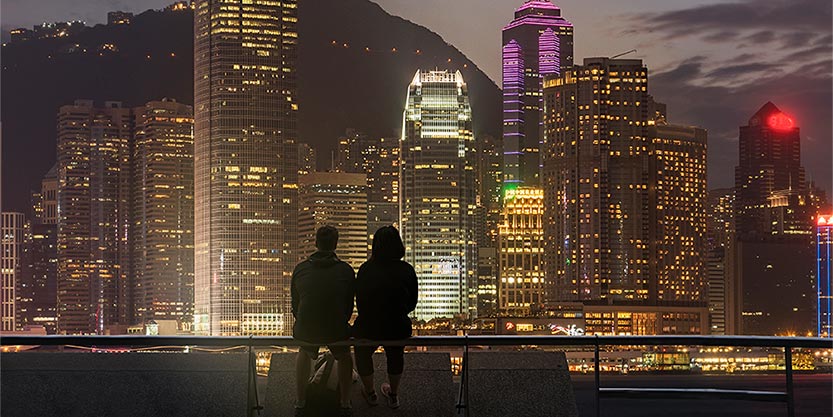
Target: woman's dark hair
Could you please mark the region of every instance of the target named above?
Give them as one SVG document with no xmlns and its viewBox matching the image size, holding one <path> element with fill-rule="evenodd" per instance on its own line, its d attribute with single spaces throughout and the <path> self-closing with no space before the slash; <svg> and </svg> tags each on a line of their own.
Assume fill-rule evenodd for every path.
<svg viewBox="0 0 833 417">
<path fill-rule="evenodd" d="M 403 258 L 405 254 L 405 248 L 398 231 L 394 226 L 384 226 L 376 231 L 373 238 L 371 260 L 384 261 L 399 260 Z"/>
</svg>

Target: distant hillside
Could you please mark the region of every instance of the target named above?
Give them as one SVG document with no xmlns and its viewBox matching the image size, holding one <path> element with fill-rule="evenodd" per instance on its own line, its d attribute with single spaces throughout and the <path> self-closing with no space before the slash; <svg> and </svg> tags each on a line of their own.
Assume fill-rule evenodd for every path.
<svg viewBox="0 0 833 417">
<path fill-rule="evenodd" d="M 5 210 L 26 210 L 29 190 L 38 187 L 39 179 L 55 161 L 55 117 L 58 107 L 79 98 L 90 98 L 98 101 L 119 100 L 128 105 L 140 105 L 150 100 L 169 97 L 190 105 L 193 100 L 193 14 L 189 11 L 149 11 L 136 16 L 129 26 L 96 26 L 72 37 L 37 40 L 7 45 L 2 48 L 2 77 L 3 203 Z M 345 127 L 355 127 L 376 135 L 398 134 L 407 85 L 418 68 L 460 69 L 469 85 L 476 133 L 500 134 L 500 91 L 492 81 L 461 53 L 428 29 L 388 14 L 377 5 L 367 0 L 316 0 L 300 2 L 299 100 L 300 104 L 300 139 L 315 145 L 324 159 Z"/>
</svg>

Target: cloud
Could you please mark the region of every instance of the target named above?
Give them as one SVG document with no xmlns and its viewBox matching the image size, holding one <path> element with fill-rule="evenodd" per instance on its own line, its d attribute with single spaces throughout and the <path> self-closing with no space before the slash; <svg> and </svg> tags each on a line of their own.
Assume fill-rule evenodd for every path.
<svg viewBox="0 0 833 417">
<path fill-rule="evenodd" d="M 822 58 L 830 58 L 832 53 L 830 46 L 817 46 L 805 49 L 799 50 L 790 54 L 784 58 L 791 61 L 807 61 Z"/>
<path fill-rule="evenodd" d="M 747 29 L 767 31 L 826 32 L 830 31 L 830 18 L 833 8 L 829 0 L 746 0 L 735 3 L 724 3 L 700 5 L 688 8 L 663 12 L 643 14 L 632 18 L 649 27 L 647 29 L 678 35 L 685 35 L 692 32 L 709 32 L 724 31 L 730 28 L 734 30 Z"/>
<path fill-rule="evenodd" d="M 774 64 L 756 62 L 752 63 L 720 67 L 710 71 L 705 75 L 707 78 L 724 79 L 735 79 L 748 76 L 756 76 L 758 73 L 768 71 L 777 70 L 777 66 Z"/>
<path fill-rule="evenodd" d="M 740 32 L 732 30 L 723 30 L 721 31 L 717 31 L 705 34 L 702 38 L 704 41 L 712 43 L 720 43 L 737 38 L 740 34 Z"/>
</svg>

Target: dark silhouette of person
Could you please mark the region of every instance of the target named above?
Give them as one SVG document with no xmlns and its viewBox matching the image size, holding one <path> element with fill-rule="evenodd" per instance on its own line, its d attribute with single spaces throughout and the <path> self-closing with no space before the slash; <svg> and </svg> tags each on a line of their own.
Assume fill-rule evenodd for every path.
<svg viewBox="0 0 833 417">
<path fill-rule="evenodd" d="M 296 377 L 297 399 L 295 406 L 295 416 L 303 416 L 306 405 L 306 390 L 311 371 L 311 361 L 318 357 L 320 345 L 346 340 L 350 337 L 350 328 L 349 321 L 353 312 L 355 288 L 355 273 L 351 266 L 337 257 L 335 251 L 338 239 L 338 230 L 331 226 L 323 226 L 317 230 L 315 238 L 316 252 L 296 266 L 293 273 L 291 283 L 292 312 L 295 318 L 293 335 L 298 340 L 319 345 L 300 347 L 296 363 Z M 337 361 L 339 388 L 340 416 L 351 416 L 350 393 L 351 388 L 353 363 L 349 346 L 327 346 Z"/>
<path fill-rule="evenodd" d="M 408 315 L 416 308 L 418 296 L 418 284 L 414 268 L 402 259 L 405 253 L 405 248 L 397 229 L 391 225 L 378 229 L 373 237 L 371 258 L 360 267 L 356 281 L 356 304 L 358 313 L 354 325 L 354 337 L 379 341 L 384 348 L 387 363 L 388 383 L 381 384 L 381 392 L 386 398 L 388 406 L 392 408 L 399 408 L 399 388 L 404 366 L 404 346 L 385 345 L 384 341 L 406 339 L 412 335 L 411 320 Z M 373 367 L 372 356 L 378 346 L 356 346 L 355 351 L 356 366 L 363 385 L 362 393 L 370 405 L 378 405 L 373 376 Z"/>
</svg>

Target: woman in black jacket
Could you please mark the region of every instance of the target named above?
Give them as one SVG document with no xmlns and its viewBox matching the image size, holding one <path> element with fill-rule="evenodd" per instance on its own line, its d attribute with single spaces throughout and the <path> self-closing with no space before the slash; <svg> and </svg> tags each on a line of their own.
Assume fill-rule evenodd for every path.
<svg viewBox="0 0 833 417">
<path fill-rule="evenodd" d="M 386 346 L 383 341 L 404 339 L 412 336 L 411 320 L 408 315 L 416 308 L 418 287 L 415 271 L 411 265 L 401 260 L 406 252 L 397 229 L 392 226 L 381 227 L 374 235 L 371 258 L 359 268 L 356 281 L 356 303 L 358 314 L 354 325 L 355 337 L 378 341 L 383 345 L 386 357 L 389 383 L 382 384 L 381 390 L 391 408 L 399 408 L 398 392 L 404 365 L 404 346 Z M 363 394 L 369 404 L 375 405 L 379 402 L 374 388 L 372 356 L 377 347 L 372 346 L 355 346 L 355 360 L 357 369 L 363 384 Z"/>
</svg>

